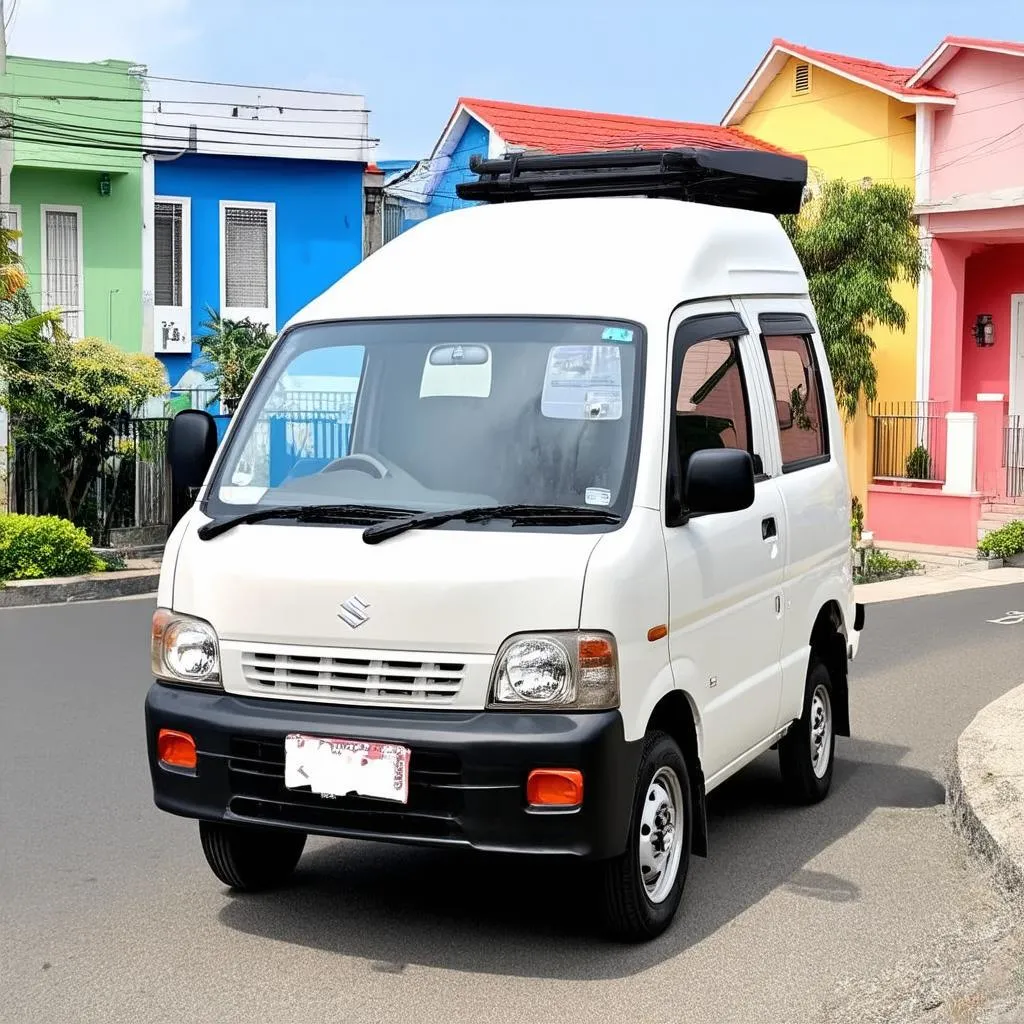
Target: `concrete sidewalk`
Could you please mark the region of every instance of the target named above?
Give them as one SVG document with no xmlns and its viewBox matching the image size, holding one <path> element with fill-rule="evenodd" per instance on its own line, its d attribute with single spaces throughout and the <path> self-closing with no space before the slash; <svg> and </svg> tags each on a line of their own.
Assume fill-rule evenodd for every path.
<svg viewBox="0 0 1024 1024">
<path fill-rule="evenodd" d="M 856 587 L 856 601 L 867 604 L 974 589 L 1024 583 L 1024 568 L 1005 567 L 981 572 L 954 568 L 882 582 L 862 584 Z"/>
<path fill-rule="evenodd" d="M 157 593 L 161 563 L 154 559 L 126 561 L 126 570 L 98 573 L 75 577 L 13 581 L 0 585 L 0 609 L 6 608 L 107 599 Z"/>
<path fill-rule="evenodd" d="M 1010 891 L 1024 891 L 1024 686 L 1020 686 L 985 707 L 959 737 L 947 783 L 947 803 L 951 810 L 955 828 L 965 836 L 971 845 L 994 865 L 997 879 Z"/>
</svg>

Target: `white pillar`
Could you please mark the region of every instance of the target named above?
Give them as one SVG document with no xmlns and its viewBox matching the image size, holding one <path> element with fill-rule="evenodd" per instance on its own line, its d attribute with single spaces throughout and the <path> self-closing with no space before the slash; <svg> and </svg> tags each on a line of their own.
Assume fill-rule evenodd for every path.
<svg viewBox="0 0 1024 1024">
<path fill-rule="evenodd" d="M 141 351 L 146 354 L 153 355 L 155 351 L 154 316 L 155 265 L 154 258 L 153 227 L 155 187 L 155 168 L 152 154 L 144 154 L 142 164 L 142 275 L 143 333 Z"/>
<path fill-rule="evenodd" d="M 977 421 L 976 414 L 967 412 L 951 412 L 946 414 L 946 471 L 943 492 L 948 494 L 969 495 L 976 493 L 976 461 Z"/>
</svg>

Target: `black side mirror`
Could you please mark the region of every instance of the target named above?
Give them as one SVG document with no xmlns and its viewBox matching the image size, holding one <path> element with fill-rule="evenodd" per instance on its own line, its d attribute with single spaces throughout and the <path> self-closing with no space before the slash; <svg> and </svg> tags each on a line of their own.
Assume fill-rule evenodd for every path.
<svg viewBox="0 0 1024 1024">
<path fill-rule="evenodd" d="M 699 450 L 690 455 L 683 487 L 683 505 L 690 514 L 712 514 L 739 511 L 749 508 L 755 501 L 755 478 L 753 460 L 748 452 L 735 449 L 723 448 Z"/>
<path fill-rule="evenodd" d="M 167 438 L 167 450 L 173 488 L 193 490 L 201 486 L 216 454 L 218 443 L 216 422 L 210 414 L 202 410 L 189 409 L 178 412 L 169 426 Z"/>
<path fill-rule="evenodd" d="M 780 430 L 787 430 L 792 428 L 794 424 L 794 417 L 792 405 L 789 401 L 783 400 L 776 400 L 776 404 L 778 424 Z"/>
</svg>

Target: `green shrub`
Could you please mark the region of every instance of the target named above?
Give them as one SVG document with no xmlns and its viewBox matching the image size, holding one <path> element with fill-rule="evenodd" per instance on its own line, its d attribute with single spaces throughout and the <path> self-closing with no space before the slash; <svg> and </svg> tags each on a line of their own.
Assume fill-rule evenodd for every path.
<svg viewBox="0 0 1024 1024">
<path fill-rule="evenodd" d="M 860 541 L 863 533 L 864 525 L 864 508 L 858 497 L 854 496 L 851 503 L 851 530 L 852 546 L 856 546 Z"/>
<path fill-rule="evenodd" d="M 978 544 L 978 553 L 984 557 L 1005 558 L 1024 552 L 1024 520 L 1017 520 L 1009 523 L 998 529 L 988 532 Z"/>
<path fill-rule="evenodd" d="M 66 520 L 52 516 L 34 516 L 15 514 L 0 515 L 0 581 L 81 575 L 103 569 L 105 564 L 92 553 L 90 539 L 86 532 Z"/>
<path fill-rule="evenodd" d="M 920 571 L 922 567 L 920 563 L 912 559 L 899 559 L 883 551 L 873 550 L 867 554 L 862 568 L 858 568 L 855 574 L 857 583 L 875 582 L 903 577 L 914 574 Z"/>
<path fill-rule="evenodd" d="M 906 466 L 906 475 L 908 479 L 931 480 L 931 457 L 927 449 L 919 444 L 908 456 Z"/>
</svg>

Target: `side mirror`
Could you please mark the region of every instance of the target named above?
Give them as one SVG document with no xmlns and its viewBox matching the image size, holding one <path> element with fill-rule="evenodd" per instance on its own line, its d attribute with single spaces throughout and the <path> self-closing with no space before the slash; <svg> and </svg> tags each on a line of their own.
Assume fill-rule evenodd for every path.
<svg viewBox="0 0 1024 1024">
<path fill-rule="evenodd" d="M 683 503 L 686 510 L 693 514 L 713 514 L 745 510 L 753 505 L 755 496 L 755 478 L 753 460 L 748 452 L 736 449 L 722 448 L 695 451 L 689 458 L 683 488 Z"/>
<path fill-rule="evenodd" d="M 218 443 L 216 422 L 210 414 L 202 410 L 189 409 L 178 412 L 169 426 L 167 438 L 167 450 L 173 488 L 193 490 L 201 486 L 216 454 Z"/>
<path fill-rule="evenodd" d="M 794 424 L 794 417 L 792 405 L 789 401 L 776 399 L 776 404 L 778 424 L 780 430 L 787 430 L 792 428 Z"/>
</svg>

